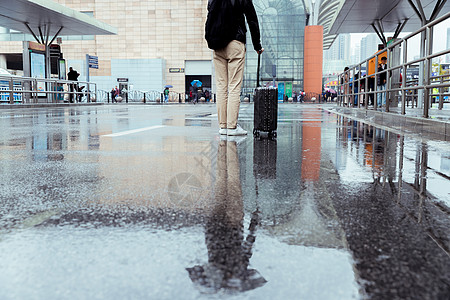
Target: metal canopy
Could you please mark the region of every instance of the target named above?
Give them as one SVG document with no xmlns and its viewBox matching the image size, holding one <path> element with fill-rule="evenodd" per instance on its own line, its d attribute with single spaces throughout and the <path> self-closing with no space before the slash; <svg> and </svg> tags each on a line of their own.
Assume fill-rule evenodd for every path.
<svg viewBox="0 0 450 300">
<path fill-rule="evenodd" d="M 414 32 L 423 26 L 421 16 L 422 12 L 420 7 L 423 7 L 423 14 L 426 20 L 440 16 L 450 11 L 450 2 L 445 0 L 392 0 L 388 1 L 384 0 L 321 0 L 318 15 L 318 25 L 324 26 L 324 49 L 328 49 L 331 45 L 337 35 L 341 33 L 373 33 L 376 27 L 377 33 L 394 32 Z M 412 3 L 415 7 L 413 9 Z"/>
<path fill-rule="evenodd" d="M 407 20 L 403 31 L 410 32 L 414 32 L 422 26 L 422 22 L 416 12 L 407 0 L 394 0 L 390 1 L 380 0 L 346 0 L 330 29 L 330 34 L 349 33 L 373 33 L 373 29 L 371 25 L 381 20 L 384 32 L 395 32 L 398 25 Z M 434 0 L 420 0 L 426 17 L 430 17 L 438 1 Z M 446 2 L 440 14 L 441 15 L 450 10 L 450 3 Z"/>
<path fill-rule="evenodd" d="M 26 33 L 32 31 L 33 35 L 49 36 L 88 35 L 106 35 L 117 34 L 117 29 L 105 23 L 99 21 L 94 18 L 49 0 L 0 0 L 0 26 Z"/>
</svg>

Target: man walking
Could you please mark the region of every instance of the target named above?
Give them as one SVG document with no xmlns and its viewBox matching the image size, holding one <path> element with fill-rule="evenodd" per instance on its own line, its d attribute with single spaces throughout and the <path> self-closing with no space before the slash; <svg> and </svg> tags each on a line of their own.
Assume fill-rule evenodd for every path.
<svg viewBox="0 0 450 300">
<path fill-rule="evenodd" d="M 67 78 L 70 81 L 78 81 L 78 78 L 80 74 L 71 67 L 69 67 L 69 70 Z M 72 103 L 74 102 L 73 97 L 74 99 L 74 94 L 72 93 L 76 90 L 78 93 L 78 88 L 75 89 L 76 84 L 74 83 L 70 83 L 69 86 L 70 96 L 69 94 L 70 103 Z"/>
<path fill-rule="evenodd" d="M 246 48 L 245 49 L 246 35 L 246 28 L 245 21 L 246 19 L 251 33 L 254 50 L 260 55 L 264 50 L 261 46 L 258 19 L 253 5 L 252 0 L 208 0 L 208 15 L 205 27 L 205 37 L 208 43 L 208 47 L 214 50 L 213 58 L 216 72 L 217 100 L 218 119 L 220 128 L 219 133 L 223 135 L 245 135 L 248 133 L 237 124 L 239 112 L 240 102 L 240 94 L 243 78 Z"/>
</svg>

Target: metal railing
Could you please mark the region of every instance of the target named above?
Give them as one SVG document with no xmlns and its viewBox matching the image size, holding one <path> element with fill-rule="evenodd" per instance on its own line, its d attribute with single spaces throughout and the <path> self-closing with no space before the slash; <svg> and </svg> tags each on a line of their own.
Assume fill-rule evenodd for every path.
<svg viewBox="0 0 450 300">
<path fill-rule="evenodd" d="M 450 18 L 450 12 L 403 38 L 399 39 L 360 63 L 351 67 L 345 72 L 338 76 L 338 104 L 369 108 L 369 104 L 375 109 L 379 108 L 380 100 L 385 94 L 385 111 L 389 112 L 391 107 L 401 107 L 400 114 L 406 114 L 406 107 L 418 107 L 423 109 L 423 117 L 428 118 L 433 102 L 438 102 L 438 109 L 442 111 L 445 102 L 449 102 L 450 90 L 450 74 L 435 75 L 431 72 L 433 61 L 450 54 L 450 48 L 437 52 L 433 52 L 433 31 L 437 25 Z M 424 46 L 424 54 L 412 60 L 408 60 L 408 43 L 419 35 Z M 419 79 L 407 80 L 407 72 L 418 68 L 420 74 Z M 382 55 L 387 57 L 387 69 L 378 72 L 379 59 Z M 380 77 L 383 73 L 387 76 L 385 85 L 377 84 Z M 370 72 L 370 64 L 375 64 L 373 72 Z M 395 64 L 395 57 L 400 57 Z M 360 73 L 364 76 L 354 76 Z M 362 74 L 365 67 L 366 74 Z"/>
<path fill-rule="evenodd" d="M 77 102 L 96 102 L 97 87 L 95 83 L 84 82 L 80 81 L 72 81 L 52 79 L 37 78 L 14 76 L 8 76 L 0 75 L 0 104 L 29 104 L 52 103 Z"/>
<path fill-rule="evenodd" d="M 131 90 L 127 92 L 121 92 L 120 94 L 121 98 L 120 102 L 129 103 L 164 103 L 164 95 L 162 92 L 154 90 L 148 91 Z M 98 102 L 107 103 L 113 103 L 117 102 L 115 98 L 114 100 L 111 91 L 103 90 L 98 90 Z M 182 103 L 187 102 L 186 99 L 185 93 L 181 93 L 173 91 L 169 92 L 169 103 Z"/>
</svg>

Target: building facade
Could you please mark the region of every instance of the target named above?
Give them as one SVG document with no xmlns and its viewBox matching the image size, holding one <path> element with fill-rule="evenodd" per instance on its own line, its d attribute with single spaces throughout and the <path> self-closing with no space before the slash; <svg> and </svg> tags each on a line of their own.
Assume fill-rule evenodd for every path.
<svg viewBox="0 0 450 300">
<path fill-rule="evenodd" d="M 54 0 L 58 3 L 91 16 L 118 29 L 118 35 L 62 37 L 58 39 L 67 67 L 71 66 L 81 74 L 79 80 L 86 79 L 86 54 L 98 56 L 99 69 L 90 69 L 90 81 L 97 83 L 99 89 L 108 91 L 117 85 L 128 90 L 151 91 L 162 91 L 165 85 L 173 85 L 172 91 L 182 93 L 189 92 L 191 81 L 200 80 L 203 84 L 203 88 L 214 90 L 214 67 L 212 61 L 212 52 L 207 46 L 204 36 L 204 26 L 207 14 L 207 0 L 172 0 L 168 1 L 156 0 L 143 1 L 133 0 Z M 262 61 L 262 78 L 272 78 L 272 65 L 276 66 L 278 78 L 300 89 L 303 83 L 303 42 L 305 19 L 304 9 L 301 1 L 282 0 L 278 1 L 253 0 L 260 21 L 262 45 L 266 49 Z M 22 54 L 22 40 L 34 41 L 32 36 L 3 29 L 0 33 L 0 54 L 10 57 Z M 256 87 L 256 65 L 257 57 L 248 33 L 247 56 L 243 87 L 250 89 Z"/>
</svg>

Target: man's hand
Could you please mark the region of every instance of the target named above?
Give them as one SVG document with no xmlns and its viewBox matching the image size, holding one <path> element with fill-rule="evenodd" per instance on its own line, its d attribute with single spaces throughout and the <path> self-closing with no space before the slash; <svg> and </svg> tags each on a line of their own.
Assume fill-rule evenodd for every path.
<svg viewBox="0 0 450 300">
<path fill-rule="evenodd" d="M 261 50 L 255 51 L 259 54 L 262 54 L 264 52 L 264 48 L 259 49 Z"/>
</svg>

